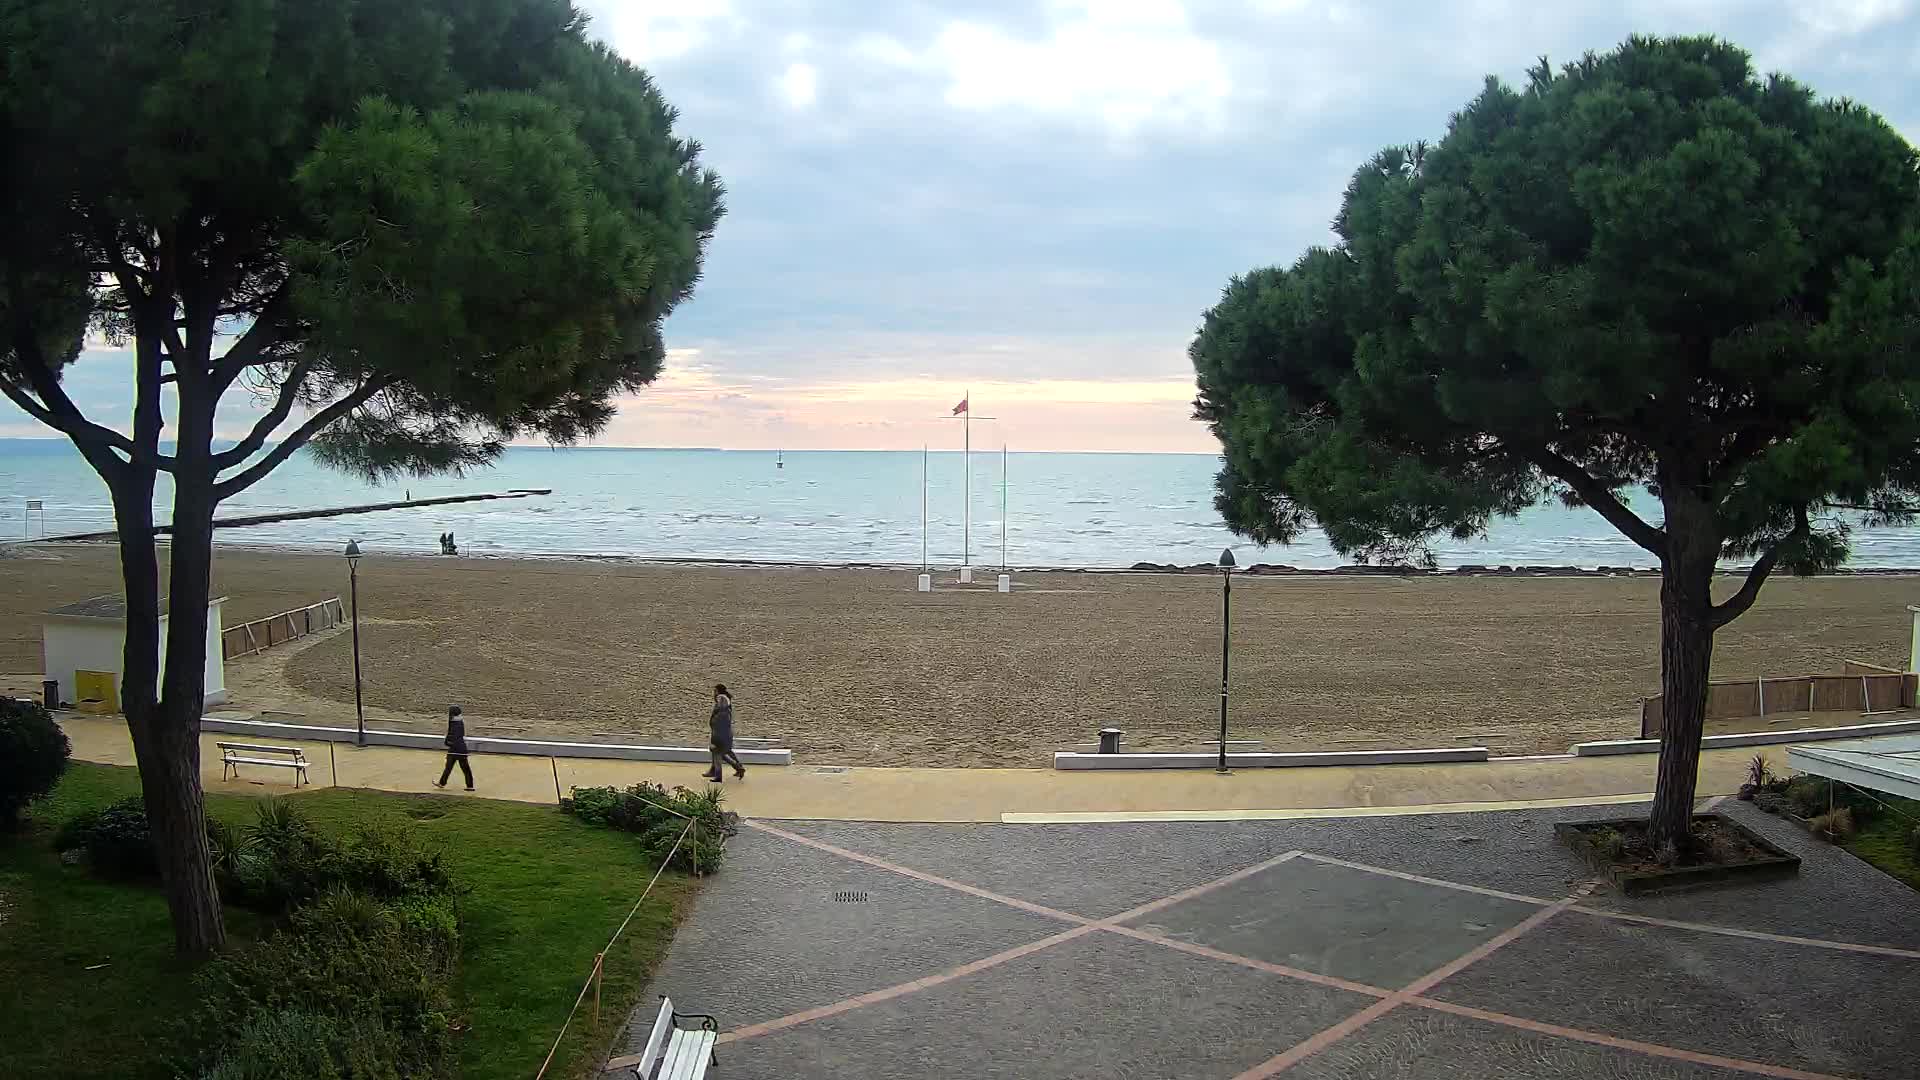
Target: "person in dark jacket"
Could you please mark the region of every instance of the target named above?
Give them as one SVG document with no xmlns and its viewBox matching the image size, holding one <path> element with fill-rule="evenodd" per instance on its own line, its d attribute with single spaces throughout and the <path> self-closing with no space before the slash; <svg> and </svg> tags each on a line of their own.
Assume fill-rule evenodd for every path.
<svg viewBox="0 0 1920 1080">
<path fill-rule="evenodd" d="M 714 688 L 714 703 L 710 716 L 712 766 L 704 775 L 713 782 L 719 783 L 723 781 L 722 762 L 733 766 L 736 778 L 744 778 L 745 772 L 744 767 L 734 750 L 733 707 L 730 694 L 724 684 L 717 684 Z"/>
<path fill-rule="evenodd" d="M 435 783 L 436 787 L 444 788 L 456 763 L 462 772 L 468 791 L 474 791 L 474 781 L 468 760 L 468 753 L 461 707 L 456 705 L 449 707 L 448 726 L 444 741 L 447 752 L 442 775 Z"/>
</svg>

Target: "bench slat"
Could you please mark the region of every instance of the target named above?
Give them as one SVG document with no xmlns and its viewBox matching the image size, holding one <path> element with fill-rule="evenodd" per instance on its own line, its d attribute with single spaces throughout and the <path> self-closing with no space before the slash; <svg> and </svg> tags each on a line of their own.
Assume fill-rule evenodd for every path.
<svg viewBox="0 0 1920 1080">
<path fill-rule="evenodd" d="M 304 753 L 303 748 L 256 744 L 225 742 L 217 742 L 216 745 L 223 750 L 234 750 L 252 752 L 277 753 L 289 754 L 298 756 Z"/>
<path fill-rule="evenodd" d="M 251 764 L 267 766 L 287 767 L 304 770 L 310 765 L 304 761 L 240 757 L 227 757 L 222 760 L 229 764 Z"/>
<path fill-rule="evenodd" d="M 648 1039 L 640 1055 L 640 1062 L 636 1075 L 644 1079 L 651 1076 L 651 1069 L 660 1056 L 668 1037 L 668 1033 L 673 1030 L 672 1019 L 672 1004 L 670 999 L 664 999 L 661 1008 Z"/>
<path fill-rule="evenodd" d="M 704 1030 L 675 1029 L 669 1044 L 666 1057 L 658 1074 L 658 1080 L 702 1080 L 707 1070 L 716 1037 L 714 1032 Z"/>
</svg>

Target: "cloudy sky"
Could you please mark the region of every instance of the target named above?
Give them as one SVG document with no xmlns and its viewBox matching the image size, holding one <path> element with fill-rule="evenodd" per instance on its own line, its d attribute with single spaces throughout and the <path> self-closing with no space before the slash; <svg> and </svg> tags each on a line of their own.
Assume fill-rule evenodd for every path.
<svg viewBox="0 0 1920 1080">
<path fill-rule="evenodd" d="M 1194 386 L 1183 349 L 1199 317 L 1232 273 L 1291 259 L 1324 239 L 1349 172 L 1380 146 L 1436 136 L 1489 72 L 1514 80 L 1542 53 L 1558 63 L 1638 32 L 1722 34 L 1828 95 L 1860 99 L 1920 141 L 1920 0 L 1447 0 L 1251 0 L 1239 3 L 1168 0 L 890 0 L 586 0 L 596 34 L 652 72 L 729 187 L 729 202 L 698 295 L 669 321 L 670 371 L 653 389 L 625 403 L 604 444 L 783 448 L 901 448 L 954 443 L 954 426 L 935 419 L 970 389 L 977 411 L 1001 418 L 981 439 L 1025 449 L 1210 451 L 1212 440 L 1188 415 Z M 126 372 L 125 356 L 101 351 L 73 374 L 86 397 L 110 409 Z M 0 434 L 30 431 L 18 413 L 0 417 Z"/>
</svg>

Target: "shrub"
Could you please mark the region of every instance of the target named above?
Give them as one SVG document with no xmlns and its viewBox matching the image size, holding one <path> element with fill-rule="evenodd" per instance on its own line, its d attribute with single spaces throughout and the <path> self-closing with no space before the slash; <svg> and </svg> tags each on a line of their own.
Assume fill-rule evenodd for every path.
<svg viewBox="0 0 1920 1080">
<path fill-rule="evenodd" d="M 1763 788 L 1774 778 L 1768 761 L 1764 754 L 1756 753 L 1747 765 L 1747 783 L 1757 790 Z"/>
<path fill-rule="evenodd" d="M 256 808 L 256 821 L 246 829 L 247 842 L 244 857 L 233 861 L 228 893 L 244 904 L 269 911 L 286 910 L 317 897 L 335 887 L 347 887 L 381 900 L 452 895 L 456 888 L 439 852 L 422 847 L 412 833 L 403 828 L 364 826 L 340 841 L 313 830 L 291 805 L 282 800 L 263 800 Z"/>
<path fill-rule="evenodd" d="M 1626 850 L 1625 838 L 1617 831 L 1612 829 L 1603 829 L 1592 834 L 1591 841 L 1596 850 L 1609 859 L 1618 860 Z"/>
<path fill-rule="evenodd" d="M 259 1044 L 296 1018 L 313 1015 L 331 1018 L 333 1027 L 302 1038 L 301 1050 L 313 1057 L 285 1075 L 301 1077 L 439 1077 L 452 1075 L 452 1003 L 448 987 L 457 957 L 457 934 L 431 922 L 451 915 L 451 898 L 418 899 L 398 908 L 354 890 L 335 886 L 293 913 L 288 926 L 249 948 L 215 958 L 198 976 L 202 1002 L 194 1028 L 210 1037 L 208 1080 L 275 1076 L 276 1052 Z M 447 907 L 428 915 L 432 903 Z"/>
<path fill-rule="evenodd" d="M 1809 824 L 1813 833 L 1823 839 L 1836 843 L 1852 838 L 1856 832 L 1856 825 L 1851 808 L 1843 806 L 1820 814 L 1812 818 Z"/>
<path fill-rule="evenodd" d="M 93 868 L 104 874 L 121 877 L 151 877 L 159 873 L 142 796 L 131 796 L 104 808 L 80 812 L 63 822 L 56 832 L 54 844 L 62 852 L 78 848 L 85 851 Z"/>
<path fill-rule="evenodd" d="M 1800 777 L 1790 783 L 1785 794 L 1799 816 L 1811 818 L 1827 812 L 1832 797 L 1831 782 L 1824 779 L 1812 777 Z"/>
<path fill-rule="evenodd" d="M 216 1065 L 201 1075 L 208 1080 L 402 1080 L 402 1074 L 379 1051 L 389 1040 L 378 1023 L 365 1016 L 333 1017 L 301 1009 L 289 1009 L 258 1013 L 243 1025 Z"/>
<path fill-rule="evenodd" d="M 0 696 L 0 828 L 11 829 L 29 804 L 51 792 L 67 768 L 71 750 L 69 740 L 44 707 L 32 702 Z"/>
<path fill-rule="evenodd" d="M 677 787 L 670 792 L 659 785 L 641 782 L 622 790 L 611 787 L 574 788 L 569 799 L 562 800 L 560 809 L 587 822 L 638 834 L 645 857 L 659 865 L 672 852 L 671 866 L 682 871 L 712 872 L 719 867 L 724 851 L 724 838 L 733 830 L 722 808 L 722 792 L 718 789 L 696 792 Z M 699 824 L 694 833 L 680 839 L 689 817 Z"/>
</svg>

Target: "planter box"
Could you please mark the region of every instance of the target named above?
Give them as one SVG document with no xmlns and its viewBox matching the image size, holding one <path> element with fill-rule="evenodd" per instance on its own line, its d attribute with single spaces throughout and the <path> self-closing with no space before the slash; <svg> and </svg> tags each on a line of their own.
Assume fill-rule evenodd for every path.
<svg viewBox="0 0 1920 1080">
<path fill-rule="evenodd" d="M 1650 870 L 1628 869 L 1615 865 L 1611 859 L 1597 849 L 1585 829 L 1607 827 L 1619 830 L 1645 826 L 1645 818 L 1555 824 L 1555 835 L 1581 856 L 1624 895 L 1636 895 L 1658 891 L 1781 879 L 1798 876 L 1801 859 L 1729 818 L 1716 814 L 1694 814 L 1694 821 L 1713 821 L 1720 827 L 1736 832 L 1748 843 L 1767 855 L 1741 863 L 1700 865 Z"/>
</svg>

